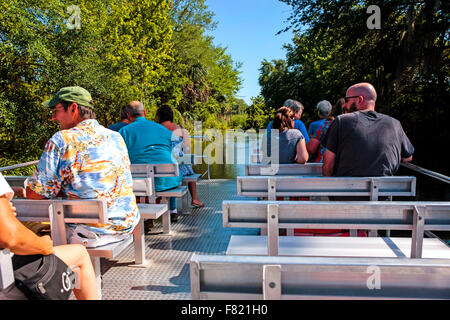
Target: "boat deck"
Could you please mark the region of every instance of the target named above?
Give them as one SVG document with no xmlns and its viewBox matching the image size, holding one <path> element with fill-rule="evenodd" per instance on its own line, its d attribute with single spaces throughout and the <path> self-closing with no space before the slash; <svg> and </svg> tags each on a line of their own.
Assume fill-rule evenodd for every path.
<svg viewBox="0 0 450 320">
<path fill-rule="evenodd" d="M 102 300 L 191 300 L 190 285 L 189 262 L 193 253 L 225 255 L 230 238 L 232 234 L 248 235 L 259 234 L 259 229 L 227 228 L 222 228 L 222 200 L 245 199 L 237 196 L 236 179 L 218 179 L 216 180 L 200 180 L 197 184 L 197 190 L 201 200 L 205 203 L 205 207 L 193 209 L 190 215 L 179 215 L 178 222 L 171 224 L 171 235 L 163 235 L 161 222 L 157 221 L 154 226 L 146 235 L 146 258 L 152 260 L 152 264 L 147 268 L 128 267 L 133 260 L 134 250 L 132 244 L 120 254 L 117 259 L 101 259 L 103 283 Z"/>
</svg>

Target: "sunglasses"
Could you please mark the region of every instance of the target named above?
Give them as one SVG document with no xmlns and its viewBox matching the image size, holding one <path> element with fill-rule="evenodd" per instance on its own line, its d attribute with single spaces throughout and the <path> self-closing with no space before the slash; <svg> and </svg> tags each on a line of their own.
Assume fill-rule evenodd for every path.
<svg viewBox="0 0 450 320">
<path fill-rule="evenodd" d="M 344 99 L 346 103 L 350 100 L 349 99 L 353 98 L 357 98 L 360 96 L 347 96 L 345 97 L 344 98 Z"/>
</svg>

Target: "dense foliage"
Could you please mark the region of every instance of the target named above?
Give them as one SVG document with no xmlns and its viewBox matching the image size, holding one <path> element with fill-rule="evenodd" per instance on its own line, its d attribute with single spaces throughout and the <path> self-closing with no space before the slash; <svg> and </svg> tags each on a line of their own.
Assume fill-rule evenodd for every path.
<svg viewBox="0 0 450 320">
<path fill-rule="evenodd" d="M 232 123 L 218 120 L 221 115 L 235 113 L 247 106 L 234 97 L 240 86 L 239 64 L 234 63 L 224 48 L 213 45 L 212 38 L 206 35 L 206 31 L 214 28 L 213 14 L 206 9 L 205 0 L 69 0 L 2 0 L 0 7 L 0 166 L 38 159 L 45 142 L 58 128 L 49 121 L 49 111 L 40 104 L 65 86 L 79 85 L 89 90 L 94 98 L 97 118 L 102 125 L 109 125 L 120 120 L 120 109 L 131 100 L 143 100 L 149 119 L 153 118 L 157 107 L 165 102 L 174 107 L 177 121 L 189 129 L 195 120 L 203 121 L 203 127 L 224 127 Z"/>
<path fill-rule="evenodd" d="M 292 7 L 292 13 L 289 19 L 289 25 L 296 33 L 292 43 L 286 46 L 287 55 L 285 60 L 263 61 L 260 75 L 261 93 L 267 105 L 273 108 L 279 107 L 282 100 L 288 97 L 300 100 L 306 107 L 304 119 L 307 123 L 317 118 L 313 107 L 321 100 L 326 99 L 333 103 L 345 94 L 346 88 L 355 83 L 365 81 L 372 83 L 377 88 L 378 96 L 376 110 L 390 115 L 400 120 L 416 149 L 413 163 L 445 173 L 449 172 L 448 163 L 443 154 L 450 131 L 448 124 L 450 120 L 449 106 L 450 96 L 450 49 L 449 44 L 450 2 L 434 0 L 411 1 L 397 0 L 360 1 L 356 0 L 281 0 Z M 378 5 L 381 13 L 381 29 L 369 29 L 366 22 L 372 15 L 366 11 L 369 5 Z"/>
</svg>

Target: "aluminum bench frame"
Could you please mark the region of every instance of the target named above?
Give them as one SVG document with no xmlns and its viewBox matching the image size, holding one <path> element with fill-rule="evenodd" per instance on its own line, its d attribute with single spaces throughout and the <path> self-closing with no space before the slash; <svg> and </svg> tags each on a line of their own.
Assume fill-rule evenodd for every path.
<svg viewBox="0 0 450 320">
<path fill-rule="evenodd" d="M 295 176 L 299 175 L 306 176 L 322 176 L 322 163 L 308 163 L 304 164 L 272 164 L 274 165 L 266 164 L 245 164 L 245 176 L 267 176 L 271 175 L 284 176 Z"/>
<path fill-rule="evenodd" d="M 155 187 L 154 178 L 157 177 L 174 177 L 179 175 L 178 163 L 172 163 L 168 164 L 131 164 L 131 173 L 133 177 L 133 181 L 136 178 L 150 178 L 152 182 L 151 189 L 151 196 L 149 196 L 149 203 L 156 203 L 156 198 L 160 197 L 162 198 L 161 203 L 168 203 L 168 197 L 182 198 L 182 209 L 181 213 L 189 213 L 188 208 L 188 190 L 187 186 L 182 185 L 169 190 L 161 191 L 155 191 L 154 185 Z"/>
<path fill-rule="evenodd" d="M 19 199 L 13 199 L 12 202 L 16 209 L 16 216 L 21 221 L 50 222 L 51 233 L 54 245 L 60 245 L 67 244 L 65 223 L 106 223 L 108 219 L 106 201 L 97 199 L 61 200 L 41 200 Z M 100 258 L 115 258 L 126 248 L 133 243 L 135 251 L 135 263 L 130 266 L 148 266 L 149 262 L 145 258 L 145 251 L 143 219 L 141 219 L 133 232 L 133 236 L 121 241 L 94 248 L 87 248 L 93 264 L 96 277 L 99 288 L 99 294 L 101 298 L 101 273 Z M 151 206 L 157 214 L 161 214 L 167 211 L 167 206 L 159 204 L 144 204 L 149 210 Z"/>
<path fill-rule="evenodd" d="M 137 203 L 141 216 L 141 220 L 135 228 L 134 232 L 135 263 L 130 266 L 142 267 L 146 267 L 151 264 L 151 260 L 146 260 L 145 247 L 145 240 L 144 219 L 157 219 L 162 216 L 163 232 L 165 234 L 170 234 L 170 212 L 167 204 L 151 204 Z M 140 177 L 136 178 L 133 178 L 133 193 L 137 196 L 151 196 L 153 193 L 153 181 L 151 178 Z M 109 247 L 105 246 L 101 251 L 102 253 L 91 252 L 95 255 L 98 255 L 105 258 L 111 258 L 119 254 L 114 252 L 121 252 L 120 246 L 113 246 Z M 24 187 L 24 182 L 29 176 L 5 176 L 5 178 L 11 186 L 17 186 Z M 159 170 L 163 172 L 159 174 L 165 174 L 164 172 L 172 169 L 162 166 Z M 42 217 L 37 217 L 37 221 L 43 222 Z"/>
<path fill-rule="evenodd" d="M 254 197 L 266 197 L 270 200 L 276 200 L 276 197 L 286 197 L 291 196 L 295 197 L 310 196 L 369 196 L 371 200 L 377 200 L 381 196 L 415 196 L 416 190 L 416 178 L 412 176 L 394 176 L 372 177 L 327 177 L 319 176 L 315 177 L 301 176 L 237 176 L 237 193 L 239 196 Z"/>
<path fill-rule="evenodd" d="M 279 197 L 287 197 L 291 196 L 295 197 L 328 196 L 369 196 L 371 201 L 377 201 L 380 196 L 388 196 L 391 200 L 393 196 L 415 196 L 416 190 L 416 178 L 413 176 L 394 176 L 372 177 L 334 177 L 312 176 L 237 176 L 237 194 L 241 196 L 263 198 L 274 201 Z M 371 230 L 369 234 L 372 237 L 377 235 L 376 230 Z M 293 229 L 288 229 L 288 235 L 293 235 Z M 261 234 L 266 234 L 265 230 L 261 228 Z"/>
<path fill-rule="evenodd" d="M 11 257 L 11 253 L 9 249 L 0 249 L 0 291 L 5 289 L 15 282 L 13 269 Z"/>
<path fill-rule="evenodd" d="M 450 299 L 450 260 L 438 259 L 359 258 L 287 257 L 199 255 L 195 254 L 191 259 L 190 263 L 191 295 L 193 300 L 204 300 L 208 299 L 221 300 L 263 300 L 337 299 Z"/>
<path fill-rule="evenodd" d="M 388 242 L 393 242 L 388 237 L 381 239 L 357 237 L 348 238 L 334 237 L 279 237 L 279 228 L 330 229 L 351 229 L 412 230 L 410 258 L 421 258 L 424 245 L 430 247 L 428 243 L 434 246 L 436 242 L 450 254 L 450 249 L 442 242 L 437 239 L 429 239 L 424 243 L 424 232 L 429 230 L 438 231 L 450 231 L 450 202 L 393 202 L 355 201 L 344 202 L 324 201 L 248 201 L 236 200 L 234 201 L 222 201 L 223 227 L 258 228 L 267 228 L 267 237 L 255 236 L 232 236 L 227 253 L 248 255 L 255 254 L 261 254 L 261 244 L 266 244 L 266 255 L 277 256 L 281 252 L 288 252 L 287 248 L 279 246 L 301 246 L 301 242 L 308 241 L 308 246 L 314 250 L 307 249 L 308 255 L 332 255 L 336 254 L 331 249 L 333 245 L 333 241 L 341 245 L 351 246 L 348 250 L 342 250 L 347 255 L 351 255 L 355 248 L 369 248 L 373 245 L 380 247 L 386 241 L 385 248 L 390 251 Z M 238 249 L 240 245 L 245 245 L 243 250 Z M 328 245 L 330 252 L 323 251 Z M 329 238 L 331 243 L 323 240 Z M 251 243 L 252 238 L 258 241 Z M 254 252 L 257 247 L 260 251 Z"/>
<path fill-rule="evenodd" d="M 13 199 L 12 202 L 16 209 L 16 217 L 21 221 L 50 222 L 51 233 L 54 246 L 67 244 L 65 223 L 106 223 L 108 219 L 106 201 L 95 199 L 67 200 L 41 200 L 19 199 Z M 93 255 L 97 248 L 87 249 L 93 264 L 99 291 L 99 295 L 101 298 L 101 282 L 100 255 Z M 129 238 L 121 242 L 110 244 L 110 249 L 120 246 L 123 248 L 123 243 L 131 244 L 132 239 Z M 116 249 L 115 254 L 120 253 Z"/>
</svg>

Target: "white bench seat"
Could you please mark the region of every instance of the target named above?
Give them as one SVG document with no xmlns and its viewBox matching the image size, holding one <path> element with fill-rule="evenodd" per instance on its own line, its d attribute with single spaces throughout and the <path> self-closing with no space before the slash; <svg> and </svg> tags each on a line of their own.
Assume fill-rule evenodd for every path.
<svg viewBox="0 0 450 320">
<path fill-rule="evenodd" d="M 141 219 L 157 219 L 165 213 L 168 212 L 168 208 L 166 204 L 155 204 L 139 203 L 137 204 L 141 215 Z"/>
<path fill-rule="evenodd" d="M 163 191 L 160 191 L 156 192 L 156 197 L 162 197 L 162 201 L 163 203 L 167 203 L 168 202 L 167 198 L 173 197 L 182 199 L 182 208 L 181 213 L 185 214 L 189 214 L 190 213 L 188 203 L 188 190 L 187 186 L 183 185 L 167 190 Z"/>
<path fill-rule="evenodd" d="M 400 247 L 409 243 L 409 249 L 405 248 L 405 257 L 418 258 L 422 257 L 424 245 L 428 245 L 431 239 L 424 239 L 424 231 L 450 231 L 450 202 L 414 202 L 398 201 L 394 202 L 374 201 L 359 202 L 355 201 L 341 202 L 319 201 L 250 201 L 234 200 L 232 201 L 223 201 L 223 227 L 252 228 L 264 228 L 268 230 L 267 237 L 260 238 L 253 236 L 236 240 L 236 236 L 231 238 L 232 248 L 242 245 L 250 250 L 246 254 L 267 254 L 271 256 L 285 254 L 286 250 L 296 250 L 299 244 L 283 244 L 291 234 L 287 237 L 279 236 L 279 228 L 296 229 L 349 229 L 351 236 L 353 230 L 412 230 L 411 238 L 402 243 Z M 361 237 L 335 237 L 334 240 L 338 243 L 354 243 L 345 250 L 356 250 L 355 256 L 358 256 L 361 248 L 370 243 L 379 244 L 378 248 L 387 248 L 385 242 L 392 244 L 389 240 L 381 240 L 371 236 L 371 240 Z M 333 247 L 334 243 L 327 235 L 322 237 L 312 237 L 311 244 L 311 251 L 316 253 L 317 246 Z M 450 250 L 443 242 L 441 248 L 445 251 Z M 302 241 L 303 237 L 290 237 L 296 241 Z M 320 243 L 325 240 L 325 244 Z M 285 250 L 282 254 L 280 250 Z M 264 249 L 260 246 L 265 245 Z"/>
<path fill-rule="evenodd" d="M 306 176 L 322 176 L 322 163 L 307 163 L 305 164 L 272 164 L 274 165 L 266 164 L 247 164 L 245 167 L 245 176 L 268 176 L 272 175 L 299 176 L 297 175 Z"/>
<path fill-rule="evenodd" d="M 360 237 L 356 238 L 352 237 L 332 237 L 324 236 L 320 237 L 302 236 L 280 236 L 279 241 L 278 256 L 305 256 L 328 257 L 363 257 L 410 258 L 411 250 L 411 238 L 389 237 Z M 226 253 L 228 255 L 257 256 L 263 256 L 268 255 L 268 249 L 267 236 L 254 236 L 232 235 Z M 442 241 L 434 238 L 423 239 L 422 258 L 450 259 L 450 248 L 445 245 Z"/>
<path fill-rule="evenodd" d="M 235 300 L 259 299 L 277 300 L 330 299 L 336 300 L 347 299 L 450 299 L 450 260 L 444 259 L 415 259 L 351 257 L 297 257 L 198 255 L 194 254 L 190 262 L 190 282 L 192 299 Z"/>
<path fill-rule="evenodd" d="M 151 219 L 155 220 L 162 216 L 163 232 L 165 234 L 170 234 L 170 212 L 167 204 L 156 204 L 138 203 L 138 207 L 141 215 L 141 225 L 145 219 Z M 135 247 L 138 247 L 137 243 L 142 240 L 135 231 Z M 144 264 L 144 261 L 137 261 L 140 259 L 136 259 L 137 264 Z M 144 230 L 143 226 L 139 225 L 138 227 L 142 227 L 142 233 Z M 143 233 L 141 236 L 144 237 Z M 138 231 L 141 232 L 141 230 Z"/>
<path fill-rule="evenodd" d="M 201 174 L 192 174 L 194 175 L 184 176 L 183 175 L 183 179 L 182 182 L 184 183 L 193 182 L 197 182 L 198 180 L 201 176 Z"/>
<path fill-rule="evenodd" d="M 179 186 L 168 190 L 162 191 L 157 191 L 156 194 L 157 197 L 165 197 L 163 198 L 172 197 L 181 197 L 185 196 L 188 191 L 187 186 Z"/>
<path fill-rule="evenodd" d="M 102 246 L 94 248 L 87 248 L 88 253 L 92 257 L 99 257 L 111 259 L 111 258 L 115 258 L 126 248 L 132 243 L 133 243 L 133 236 L 128 237 L 128 238 L 121 241 L 116 242 L 112 243 Z"/>
</svg>

